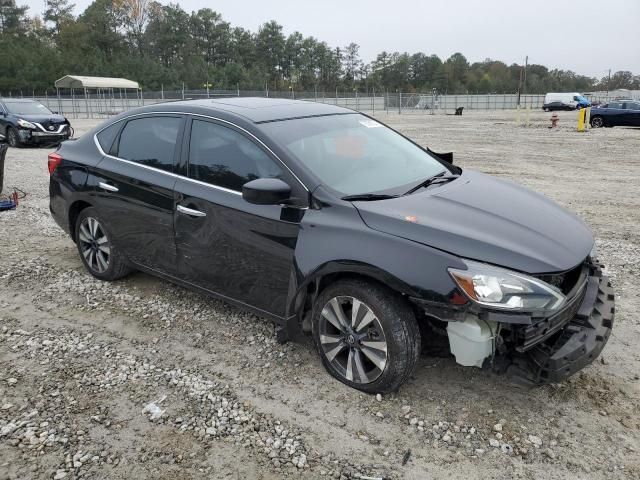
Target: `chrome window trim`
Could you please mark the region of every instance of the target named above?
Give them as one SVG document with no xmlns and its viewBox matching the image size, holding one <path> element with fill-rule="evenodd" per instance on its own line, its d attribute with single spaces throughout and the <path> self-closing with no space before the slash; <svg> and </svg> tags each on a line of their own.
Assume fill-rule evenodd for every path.
<svg viewBox="0 0 640 480">
<path fill-rule="evenodd" d="M 42 123 L 34 122 L 30 122 L 37 126 L 44 132 L 48 134 L 60 134 L 66 128 L 66 124 L 61 124 L 56 131 L 51 131 L 44 128 L 41 124 Z"/>
<path fill-rule="evenodd" d="M 210 184 L 193 179 L 171 172 L 163 170 L 140 163 L 117 157 L 104 153 L 96 137 L 94 135 L 94 141 L 101 154 L 105 157 L 122 162 L 145 169 L 170 176 L 177 179 L 180 179 L 208 187 L 223 191 L 237 195 L 242 195 L 241 192 Z"/>
<path fill-rule="evenodd" d="M 118 157 L 105 153 L 97 139 L 97 135 L 107 128 L 120 122 L 141 116 L 166 115 L 174 115 L 189 116 L 210 119 L 224 123 L 236 128 L 247 134 L 265 148 L 295 179 L 303 188 L 309 194 L 309 190 L 293 171 L 261 140 L 252 133 L 236 124 L 227 120 L 212 116 L 187 112 L 171 111 L 155 111 L 153 112 L 146 112 L 129 115 L 107 125 L 95 132 L 93 136 L 94 142 L 100 154 L 106 157 L 142 167 L 154 171 L 165 174 L 219 190 L 238 195 L 242 195 L 241 192 L 223 187 L 211 184 L 173 173 Z"/>
</svg>

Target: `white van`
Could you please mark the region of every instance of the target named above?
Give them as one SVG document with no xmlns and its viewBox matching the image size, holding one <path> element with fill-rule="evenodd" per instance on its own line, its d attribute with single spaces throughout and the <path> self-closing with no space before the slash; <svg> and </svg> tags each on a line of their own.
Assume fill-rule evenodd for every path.
<svg viewBox="0 0 640 480">
<path fill-rule="evenodd" d="M 574 110 L 590 106 L 591 104 L 582 94 L 575 92 L 567 92 L 565 93 L 548 93 L 546 94 L 543 106 L 543 111 L 566 110 Z"/>
</svg>

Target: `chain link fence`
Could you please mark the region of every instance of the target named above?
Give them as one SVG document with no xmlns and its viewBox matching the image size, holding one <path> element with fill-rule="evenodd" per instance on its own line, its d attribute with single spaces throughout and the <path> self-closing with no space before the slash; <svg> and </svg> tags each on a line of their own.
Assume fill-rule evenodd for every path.
<svg viewBox="0 0 640 480">
<path fill-rule="evenodd" d="M 106 118 L 136 107 L 171 101 L 195 99 L 239 97 L 258 97 L 281 98 L 310 101 L 344 107 L 374 115 L 380 113 L 419 114 L 451 114 L 461 107 L 466 111 L 473 110 L 500 110 L 521 108 L 542 109 L 545 95 L 489 94 L 445 95 L 428 93 L 384 92 L 333 91 L 309 91 L 229 90 L 199 90 L 119 91 L 106 90 L 93 90 L 76 94 L 71 93 L 63 94 L 55 91 L 35 92 L 11 92 L 2 96 L 6 98 L 31 98 L 41 102 L 51 110 L 72 118 Z M 596 100 L 605 102 L 610 99 L 600 94 Z"/>
</svg>

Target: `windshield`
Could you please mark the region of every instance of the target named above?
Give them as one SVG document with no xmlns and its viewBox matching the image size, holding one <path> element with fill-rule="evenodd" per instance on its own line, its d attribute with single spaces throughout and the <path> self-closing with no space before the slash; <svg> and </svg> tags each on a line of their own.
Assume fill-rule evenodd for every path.
<svg viewBox="0 0 640 480">
<path fill-rule="evenodd" d="M 442 164 L 429 154 L 400 135 L 376 121 L 359 114 L 347 114 L 305 118 L 267 123 L 262 126 L 269 135 L 315 175 L 321 183 L 343 195 L 350 195 L 397 190 L 405 191 L 407 187 L 447 170 Z"/>
<path fill-rule="evenodd" d="M 51 115 L 52 113 L 48 108 L 41 104 L 36 102 L 5 102 L 6 107 L 9 113 L 20 115 Z"/>
</svg>

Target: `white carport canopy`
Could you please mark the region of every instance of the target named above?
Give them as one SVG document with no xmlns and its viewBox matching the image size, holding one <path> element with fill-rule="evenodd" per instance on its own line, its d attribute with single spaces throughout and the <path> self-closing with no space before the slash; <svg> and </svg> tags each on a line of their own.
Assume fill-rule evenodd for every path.
<svg viewBox="0 0 640 480">
<path fill-rule="evenodd" d="M 98 77 L 67 75 L 55 81 L 55 88 L 84 89 L 139 89 L 139 85 L 138 82 L 122 78 Z"/>
</svg>

